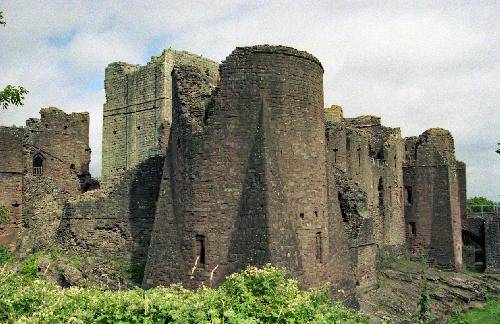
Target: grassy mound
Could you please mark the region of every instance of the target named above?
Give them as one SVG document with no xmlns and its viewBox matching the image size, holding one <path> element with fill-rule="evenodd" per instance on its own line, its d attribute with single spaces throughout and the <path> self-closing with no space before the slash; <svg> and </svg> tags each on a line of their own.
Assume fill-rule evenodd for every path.
<svg viewBox="0 0 500 324">
<path fill-rule="evenodd" d="M 302 323 L 306 322 L 323 323 L 368 323 L 367 318 L 356 311 L 345 308 L 338 302 L 332 301 L 327 290 L 318 290 L 300 291 L 297 281 L 285 278 L 285 271 L 269 266 L 262 269 L 251 267 L 239 273 L 228 276 L 223 285 L 217 288 L 205 288 L 194 291 L 185 289 L 180 286 L 162 287 L 148 290 L 136 289 L 124 291 L 106 291 L 90 288 L 72 288 L 64 289 L 28 275 L 22 275 L 4 270 L 0 272 L 0 322 L 17 322 L 30 323 L 50 322 L 83 323 L 163 323 L 168 322 L 191 323 Z"/>
</svg>

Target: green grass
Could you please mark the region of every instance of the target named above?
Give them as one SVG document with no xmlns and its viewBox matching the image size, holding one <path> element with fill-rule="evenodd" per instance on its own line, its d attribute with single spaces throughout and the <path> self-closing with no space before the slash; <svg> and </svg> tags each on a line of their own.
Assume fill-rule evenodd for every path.
<svg viewBox="0 0 500 324">
<path fill-rule="evenodd" d="M 496 300 L 488 302 L 484 308 L 480 309 L 473 309 L 463 314 L 456 316 L 452 317 L 449 322 L 451 324 L 492 324 L 500 322 L 500 301 Z"/>
<path fill-rule="evenodd" d="M 327 289 L 303 291 L 299 289 L 297 280 L 286 279 L 284 270 L 268 266 L 262 269 L 250 267 L 240 273 L 229 275 L 219 288 L 204 288 L 194 291 L 175 286 L 168 288 L 160 287 L 148 290 L 136 289 L 125 291 L 105 291 L 92 288 L 73 288 L 63 289 L 55 285 L 31 277 L 31 271 L 27 271 L 28 275 L 18 275 L 11 271 L 0 271 L 0 322 L 47 323 L 179 323 L 368 323 L 367 317 L 332 300 Z M 26 262 L 26 267 L 30 268 L 30 262 Z"/>
</svg>

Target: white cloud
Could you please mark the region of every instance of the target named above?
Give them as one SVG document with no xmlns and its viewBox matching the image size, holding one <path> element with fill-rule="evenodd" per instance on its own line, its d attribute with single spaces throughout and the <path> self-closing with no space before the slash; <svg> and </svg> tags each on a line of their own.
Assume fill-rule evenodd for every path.
<svg viewBox="0 0 500 324">
<path fill-rule="evenodd" d="M 484 195 L 497 199 L 500 192 L 499 156 L 494 152 L 499 136 L 500 113 L 498 88 L 499 70 L 497 62 L 500 9 L 495 1 L 421 1 L 413 3 L 397 1 L 380 2 L 366 1 L 137 1 L 17 1 L 6 1 L 4 8 L 8 26 L 0 31 L 0 86 L 9 83 L 26 85 L 30 90 L 25 108 L 0 113 L 0 124 L 23 123 L 26 118 L 36 116 L 40 106 L 55 105 L 68 111 L 85 110 L 91 112 L 93 161 L 92 170 L 98 171 L 100 163 L 100 145 L 103 94 L 102 87 L 105 66 L 112 61 L 120 60 L 132 63 L 146 63 L 149 44 L 164 42 L 164 46 L 187 50 L 221 61 L 237 46 L 268 43 L 288 45 L 311 52 L 321 60 L 325 69 L 325 106 L 334 103 L 343 105 L 346 115 L 372 114 L 381 116 L 386 125 L 401 127 L 404 135 L 416 135 L 428 128 L 437 126 L 450 129 L 454 134 L 458 157 L 468 163 L 469 194 Z"/>
</svg>

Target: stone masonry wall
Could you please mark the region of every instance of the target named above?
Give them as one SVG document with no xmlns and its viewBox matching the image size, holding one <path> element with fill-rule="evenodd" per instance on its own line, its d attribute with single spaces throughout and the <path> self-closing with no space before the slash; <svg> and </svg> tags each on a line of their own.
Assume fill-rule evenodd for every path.
<svg viewBox="0 0 500 324">
<path fill-rule="evenodd" d="M 461 222 L 459 195 L 459 182 L 457 172 L 457 165 L 454 155 L 453 138 L 448 131 L 441 129 L 430 129 L 417 138 L 413 137 L 406 139 L 406 160 L 404 168 L 405 202 L 405 219 L 407 227 L 407 240 L 413 254 L 428 256 L 431 261 L 444 266 L 452 267 L 458 270 L 462 269 L 462 255 Z"/>
<path fill-rule="evenodd" d="M 145 286 L 182 281 L 187 286 L 197 286 L 212 279 L 214 284 L 221 282 L 225 274 L 237 271 L 250 264 L 262 265 L 268 262 L 285 267 L 308 288 L 326 282 L 345 282 L 349 274 L 342 273 L 337 265 L 344 255 L 346 268 L 349 263 L 346 243 L 337 237 L 343 232 L 341 220 L 336 223 L 328 201 L 326 164 L 325 156 L 322 77 L 323 69 L 317 60 L 309 54 L 284 47 L 257 46 L 237 49 L 220 66 L 220 84 L 210 99 L 205 96 L 211 90 L 205 86 L 209 80 L 203 71 L 181 70 L 175 72 L 174 128 L 177 122 L 180 128 L 173 129 L 170 138 L 170 152 L 166 160 L 162 190 L 164 194 L 157 205 L 167 207 L 158 213 L 146 270 Z M 193 265 L 197 269 L 191 276 Z"/>
<path fill-rule="evenodd" d="M 151 157 L 165 154 L 172 118 L 172 84 L 171 73 L 174 66 L 181 64 L 195 65 L 212 75 L 217 75 L 217 63 L 193 54 L 167 49 L 159 57 L 152 57 L 151 62 L 144 66 L 127 64 L 122 62 L 111 63 L 106 69 L 105 80 L 106 101 L 104 105 L 103 122 L 103 156 L 102 181 L 105 186 L 111 186 L 119 182 L 121 177 L 125 171 L 136 166 Z"/>
<path fill-rule="evenodd" d="M 30 118 L 26 123 L 26 127 L 0 127 L 0 151 L 2 158 L 0 164 L 0 184 L 2 192 L 0 196 L 0 204 L 7 207 L 10 220 L 0 225 L 0 244 L 5 244 L 13 248 L 23 226 L 28 226 L 27 219 L 32 218 L 34 205 L 43 200 L 42 196 L 38 196 L 36 188 L 31 188 L 32 184 L 37 183 L 36 178 L 47 179 L 58 191 L 62 191 L 72 196 L 77 196 L 81 191 L 85 190 L 90 178 L 89 168 L 90 158 L 90 151 L 88 138 L 89 126 L 89 113 L 79 113 L 67 114 L 56 108 L 51 107 L 40 109 L 41 119 Z M 39 167 L 35 170 L 35 159 L 39 159 Z"/>
<path fill-rule="evenodd" d="M 14 127 L 0 127 L 0 205 L 5 207 L 9 219 L 0 224 L 0 244 L 6 246 L 13 247 L 21 229 L 22 223 L 22 193 L 24 166 L 23 153 L 23 144 L 26 134 L 25 129 Z"/>
<path fill-rule="evenodd" d="M 41 118 L 37 119 L 32 118 L 26 121 L 26 128 L 29 133 L 28 141 L 25 144 L 28 149 L 24 158 L 26 173 L 27 176 L 33 176 L 33 162 L 36 155 L 41 156 L 43 160 L 43 170 L 42 176 L 52 178 L 58 185 L 62 189 L 75 196 L 84 189 L 86 182 L 90 177 L 89 168 L 91 151 L 89 145 L 89 113 L 77 113 L 67 114 L 57 108 L 49 107 L 40 110 Z"/>
</svg>

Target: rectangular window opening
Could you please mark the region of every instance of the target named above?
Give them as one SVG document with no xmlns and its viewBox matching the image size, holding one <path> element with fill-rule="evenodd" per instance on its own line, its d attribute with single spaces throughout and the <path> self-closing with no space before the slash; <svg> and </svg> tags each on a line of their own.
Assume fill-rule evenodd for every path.
<svg viewBox="0 0 500 324">
<path fill-rule="evenodd" d="M 203 268 L 205 267 L 206 257 L 206 255 L 205 236 L 201 235 L 197 235 L 196 238 L 196 250 L 198 262 L 199 266 Z"/>
<path fill-rule="evenodd" d="M 316 260 L 320 263 L 322 263 L 322 241 L 321 232 L 317 232 L 316 235 Z"/>
<path fill-rule="evenodd" d="M 410 236 L 413 237 L 415 237 L 417 233 L 416 230 L 416 223 L 414 222 L 409 222 L 409 228 L 408 228 Z"/>
<path fill-rule="evenodd" d="M 405 189 L 405 204 L 409 206 L 411 206 L 413 204 L 413 200 L 412 187 L 406 186 Z"/>
</svg>

